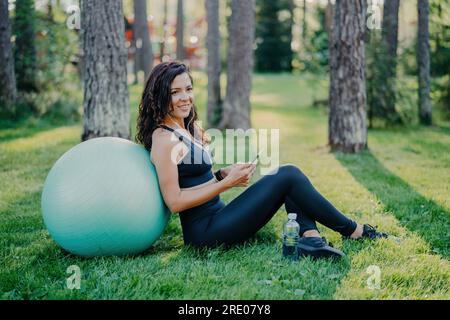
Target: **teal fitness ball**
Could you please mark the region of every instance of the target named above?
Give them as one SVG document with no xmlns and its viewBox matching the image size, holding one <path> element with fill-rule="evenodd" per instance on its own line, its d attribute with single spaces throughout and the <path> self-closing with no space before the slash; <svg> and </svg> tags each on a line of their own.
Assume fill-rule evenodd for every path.
<svg viewBox="0 0 450 320">
<path fill-rule="evenodd" d="M 125 139 L 110 137 L 103 137 L 93 139 L 80 143 L 65 153 L 52 167 L 45 181 L 42 195 L 41 204 L 44 222 L 51 236 L 57 244 L 69 252 L 84 257 L 136 254 L 150 247 L 162 234 L 168 222 L 170 212 L 164 202 L 160 191 L 155 168 L 151 162 L 149 152 L 143 147 Z"/>
</svg>

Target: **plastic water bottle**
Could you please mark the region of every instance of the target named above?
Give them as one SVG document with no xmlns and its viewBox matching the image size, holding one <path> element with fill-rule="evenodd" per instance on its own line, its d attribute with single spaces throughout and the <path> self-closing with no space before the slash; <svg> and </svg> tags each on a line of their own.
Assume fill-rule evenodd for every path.
<svg viewBox="0 0 450 320">
<path fill-rule="evenodd" d="M 283 242 L 282 251 L 283 257 L 293 260 L 298 260 L 298 255 L 297 246 L 299 239 L 299 233 L 300 227 L 296 220 L 298 214 L 294 213 L 288 213 L 288 220 L 285 224 L 283 228 Z"/>
</svg>

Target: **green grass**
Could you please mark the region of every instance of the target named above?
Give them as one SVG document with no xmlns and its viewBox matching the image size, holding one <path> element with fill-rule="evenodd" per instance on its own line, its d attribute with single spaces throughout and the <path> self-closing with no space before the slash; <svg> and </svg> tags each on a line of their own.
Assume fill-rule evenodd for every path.
<svg viewBox="0 0 450 320">
<path fill-rule="evenodd" d="M 45 228 L 40 210 L 40 197 L 46 175 L 56 160 L 66 151 L 79 142 L 82 124 L 63 126 L 40 121 L 27 122 L 0 130 L 0 298 L 5 299 L 315 299 L 449 299 L 450 277 L 449 259 L 450 203 L 450 144 L 449 123 L 441 122 L 440 126 L 431 128 L 413 127 L 405 129 L 373 130 L 369 132 L 369 151 L 356 155 L 331 154 L 327 147 L 327 116 L 325 110 L 310 107 L 314 99 L 325 99 L 327 92 L 327 81 L 310 76 L 256 75 L 253 82 L 252 103 L 252 125 L 257 128 L 280 128 L 280 163 L 294 163 L 304 171 L 319 191 L 344 213 L 360 222 L 373 224 L 397 237 L 398 241 L 383 239 L 372 243 L 345 241 L 336 233 L 321 226 L 322 234 L 348 255 L 340 262 L 304 260 L 289 263 L 281 258 L 280 235 L 286 212 L 283 206 L 267 225 L 245 244 L 229 250 L 198 251 L 183 245 L 181 227 L 177 216 L 173 215 L 162 237 L 147 251 L 137 256 L 84 259 L 66 253 L 54 243 Z M 196 95 L 200 118 L 204 120 L 206 96 L 206 77 L 199 73 L 195 75 Z M 81 290 L 66 289 L 67 267 L 78 264 L 82 273 Z M 130 91 L 133 137 L 141 86 L 132 86 Z M 370 275 L 366 269 L 372 265 L 379 266 L 381 273 L 380 289 L 370 289 L 367 284 Z M 229 202 L 245 189 L 235 188 L 221 195 L 225 202 Z"/>
</svg>

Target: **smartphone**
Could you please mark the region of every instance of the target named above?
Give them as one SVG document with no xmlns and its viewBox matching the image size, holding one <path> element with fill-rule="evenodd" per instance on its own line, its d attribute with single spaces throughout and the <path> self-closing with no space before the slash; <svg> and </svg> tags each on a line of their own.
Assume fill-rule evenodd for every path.
<svg viewBox="0 0 450 320">
<path fill-rule="evenodd" d="M 257 163 L 260 156 L 263 150 L 263 149 L 259 151 L 255 158 L 251 163 L 252 164 L 253 164 Z"/>
</svg>

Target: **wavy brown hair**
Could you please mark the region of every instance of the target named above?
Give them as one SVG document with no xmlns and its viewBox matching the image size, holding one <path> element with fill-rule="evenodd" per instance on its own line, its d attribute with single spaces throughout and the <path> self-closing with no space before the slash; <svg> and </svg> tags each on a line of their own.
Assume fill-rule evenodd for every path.
<svg viewBox="0 0 450 320">
<path fill-rule="evenodd" d="M 176 61 L 162 63 L 154 67 L 146 82 L 139 107 L 139 112 L 137 122 L 137 132 L 135 138 L 137 142 L 143 144 L 149 152 L 152 146 L 152 135 L 155 129 L 164 122 L 163 120 L 169 113 L 171 105 L 171 85 L 175 77 L 184 73 L 188 74 L 193 86 L 193 79 L 187 66 L 183 63 Z M 184 125 L 193 137 L 197 137 L 199 133 L 203 144 L 210 143 L 209 138 L 201 127 L 196 123 L 197 117 L 196 108 L 194 104 L 188 117 L 184 118 Z"/>
</svg>

